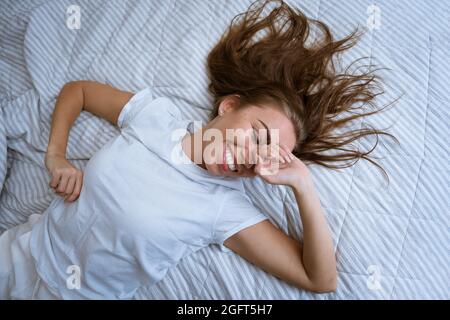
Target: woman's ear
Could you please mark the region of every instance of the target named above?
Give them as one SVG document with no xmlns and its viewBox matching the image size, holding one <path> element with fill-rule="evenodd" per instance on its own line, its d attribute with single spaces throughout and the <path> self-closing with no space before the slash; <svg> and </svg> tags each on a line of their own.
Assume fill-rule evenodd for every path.
<svg viewBox="0 0 450 320">
<path fill-rule="evenodd" d="M 228 112 L 235 110 L 236 110 L 239 104 L 239 95 L 228 95 L 230 96 L 226 96 L 221 102 L 219 106 L 218 111 L 219 116 L 222 116 Z"/>
</svg>

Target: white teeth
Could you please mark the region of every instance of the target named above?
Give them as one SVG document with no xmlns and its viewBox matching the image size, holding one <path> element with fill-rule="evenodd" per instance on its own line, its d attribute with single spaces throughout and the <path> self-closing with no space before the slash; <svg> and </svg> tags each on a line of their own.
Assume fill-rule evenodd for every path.
<svg viewBox="0 0 450 320">
<path fill-rule="evenodd" d="M 227 146 L 226 151 L 226 162 L 231 171 L 235 171 L 236 169 L 234 162 L 234 160 L 231 152 Z"/>
</svg>

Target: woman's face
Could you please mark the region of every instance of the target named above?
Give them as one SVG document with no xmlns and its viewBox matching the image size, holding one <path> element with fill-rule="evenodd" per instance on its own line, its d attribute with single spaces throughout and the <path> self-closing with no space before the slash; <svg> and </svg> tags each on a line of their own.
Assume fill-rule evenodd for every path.
<svg viewBox="0 0 450 320">
<path fill-rule="evenodd" d="M 238 101 L 236 96 L 227 96 L 219 106 L 219 115 L 203 128 L 203 150 L 202 167 L 212 174 L 220 176 L 243 177 L 251 177 L 256 175 L 254 169 L 258 155 L 263 155 L 269 147 L 277 144 L 282 144 L 292 151 L 295 145 L 296 139 L 294 126 L 291 121 L 280 108 L 274 105 L 255 106 L 251 105 L 243 107 L 238 107 Z"/>
</svg>

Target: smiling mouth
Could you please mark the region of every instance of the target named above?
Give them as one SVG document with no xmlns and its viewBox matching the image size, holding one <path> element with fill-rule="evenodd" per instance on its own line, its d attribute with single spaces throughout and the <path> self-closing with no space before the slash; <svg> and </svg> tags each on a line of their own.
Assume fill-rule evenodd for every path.
<svg viewBox="0 0 450 320">
<path fill-rule="evenodd" d="M 233 154 L 230 148 L 226 143 L 225 145 L 224 158 L 224 162 L 223 166 L 226 171 L 229 171 L 226 169 L 228 169 L 233 172 L 238 172 L 237 167 L 235 161 L 235 157 L 234 159 Z"/>
</svg>

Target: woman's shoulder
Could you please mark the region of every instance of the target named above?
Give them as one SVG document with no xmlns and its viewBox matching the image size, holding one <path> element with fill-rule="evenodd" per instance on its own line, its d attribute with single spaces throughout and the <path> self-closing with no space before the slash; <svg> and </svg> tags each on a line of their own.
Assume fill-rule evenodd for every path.
<svg viewBox="0 0 450 320">
<path fill-rule="evenodd" d="M 172 99 L 166 96 L 157 96 L 151 88 L 147 87 L 136 92 L 124 107 L 119 115 L 118 123 L 122 128 L 131 125 L 137 125 L 141 123 L 145 123 L 150 118 L 163 121 L 166 118 L 176 119 L 181 120 L 181 113 L 179 109 Z"/>
</svg>

